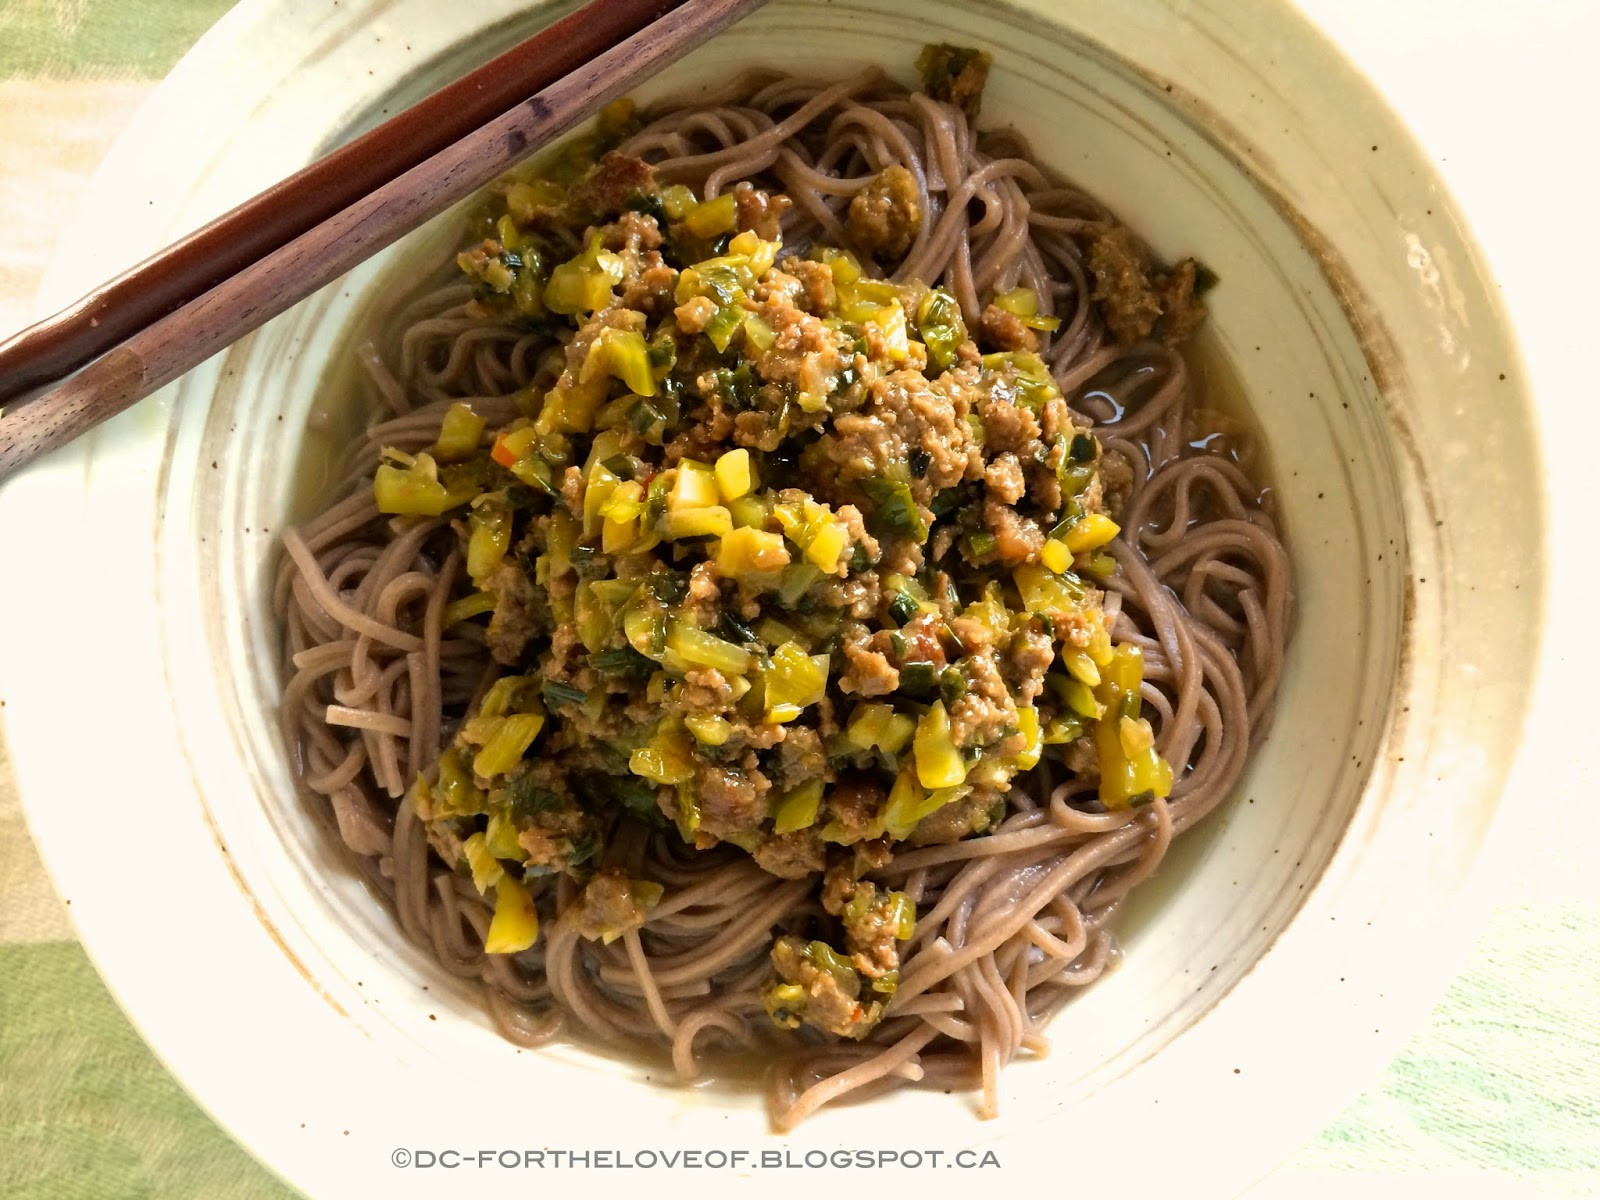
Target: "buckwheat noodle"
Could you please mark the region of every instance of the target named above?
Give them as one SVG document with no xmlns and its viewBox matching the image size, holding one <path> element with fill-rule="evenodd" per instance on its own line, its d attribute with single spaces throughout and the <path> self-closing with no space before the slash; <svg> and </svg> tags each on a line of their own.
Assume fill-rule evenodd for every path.
<svg viewBox="0 0 1600 1200">
<path fill-rule="evenodd" d="M 535 948 L 513 959 L 482 952 L 491 910 L 473 887 L 434 857 L 405 791 L 435 760 L 458 718 L 497 674 L 473 622 L 443 629 L 444 606 L 467 587 L 455 537 L 443 520 L 380 518 L 369 481 L 383 445 L 414 451 L 432 444 L 448 403 L 466 398 L 494 424 L 514 417 L 511 392 L 553 380 L 547 338 L 465 313 L 471 290 L 460 284 L 429 291 L 395 313 L 377 343 L 359 349 L 374 416 L 341 460 L 336 502 L 283 538 L 286 553 L 274 589 L 288 671 L 281 718 L 303 791 L 318 802 L 410 936 L 454 974 L 481 982 L 493 1020 L 509 1039 L 530 1047 L 567 1033 L 667 1055 L 685 1079 L 732 1055 L 768 1057 L 773 1122 L 787 1129 L 824 1105 L 909 1084 L 980 1089 L 982 1113 L 996 1112 L 999 1070 L 1020 1052 L 1041 1050 L 1048 1018 L 1116 958 L 1110 921 L 1127 893 L 1155 871 L 1173 838 L 1203 818 L 1229 793 L 1264 722 L 1282 667 L 1290 600 L 1289 564 L 1247 462 L 1195 445 L 1184 358 L 1162 345 L 1117 346 L 1094 311 L 1079 236 L 1110 215 L 1091 195 L 1044 174 L 1014 133 L 977 134 L 959 111 L 869 72 L 827 86 L 756 72 L 697 102 L 662 105 L 623 149 L 653 162 L 662 181 L 688 183 L 712 197 L 742 179 L 764 181 L 794 200 L 783 231 L 788 254 L 815 242 L 846 243 L 843 209 L 878 170 L 898 162 L 916 176 L 926 216 L 897 276 L 944 285 L 975 324 L 983 295 L 1026 284 L 1063 323 L 1042 351 L 1069 402 L 1094 421 L 1106 455 L 1124 462 L 1132 479 L 1105 604 L 1117 639 L 1139 642 L 1145 653 L 1144 703 L 1164 757 L 1181 768 L 1170 797 L 1131 811 L 1102 812 L 1090 781 L 1052 779 L 1048 763 L 1010 794 L 1010 815 L 991 835 L 901 852 L 875 877 L 911 894 L 920 916 L 887 1017 L 862 1043 L 833 1043 L 772 1029 L 758 997 L 774 929 L 821 915 L 811 882 L 774 878 L 741 852 L 692 852 L 673 833 L 624 828 L 607 846 L 608 860 L 667 887 L 645 926 L 606 946 L 579 938 L 558 915 L 579 893 L 564 875 L 542 884 L 545 930 Z"/>
</svg>

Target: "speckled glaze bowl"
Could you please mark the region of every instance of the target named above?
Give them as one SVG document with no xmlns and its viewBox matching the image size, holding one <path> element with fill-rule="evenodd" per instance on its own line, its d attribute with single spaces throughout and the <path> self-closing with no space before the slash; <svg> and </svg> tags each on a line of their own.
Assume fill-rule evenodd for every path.
<svg viewBox="0 0 1600 1200">
<path fill-rule="evenodd" d="M 967 1096 L 909 1092 L 820 1116 L 781 1143 L 767 1131 L 758 1096 L 733 1084 L 681 1089 L 640 1065 L 571 1046 L 525 1054 L 495 1036 L 474 995 L 407 943 L 293 795 L 274 721 L 278 682 L 268 599 L 274 540 L 306 489 L 295 473 L 306 421 L 343 335 L 406 245 L 379 257 L 0 494 L 3 561 L 28 564 L 70 639 L 40 633 L 36 589 L 0 588 L 0 660 L 6 733 L 31 826 L 95 963 L 141 1031 L 194 1095 L 263 1161 L 312 1196 L 440 1194 L 439 1172 L 401 1166 L 397 1149 L 745 1149 L 753 1159 L 721 1171 L 655 1170 L 646 1185 L 667 1195 L 739 1187 L 761 1151 L 993 1148 L 1011 1180 L 1053 1168 L 1077 1188 L 1223 1195 L 1245 1184 L 1315 1129 L 1387 1055 L 1437 987 L 1458 892 L 1499 795 L 1528 695 L 1532 658 L 1497 655 L 1494 647 L 1538 639 L 1543 514 L 1517 481 L 1540 473 L 1518 356 L 1482 264 L 1427 163 L 1376 94 L 1290 6 L 1270 0 L 960 3 L 955 0 L 777 0 L 643 90 L 644 96 L 713 82 L 753 61 L 836 74 L 872 61 L 906 74 L 921 42 L 938 39 L 985 45 L 996 57 L 985 120 L 1020 126 L 1041 160 L 1096 192 L 1166 255 L 1200 254 L 1224 279 L 1211 298 L 1212 330 L 1263 433 L 1297 580 L 1297 623 L 1273 727 L 1228 806 L 1180 844 L 1122 922 L 1125 962 L 1056 1019 L 1051 1054 L 1005 1073 L 1000 1119 L 980 1123 Z M 560 6 L 513 0 L 446 6 L 430 0 L 244 0 L 174 73 L 105 164 L 52 272 L 48 300 L 61 301 L 551 18 Z M 972 1186 L 966 1172 L 919 1171 L 911 1187 Z M 542 1186 L 523 1172 L 473 1186 Z M 590 1173 L 578 1186 L 614 1186 L 616 1176 Z"/>
</svg>

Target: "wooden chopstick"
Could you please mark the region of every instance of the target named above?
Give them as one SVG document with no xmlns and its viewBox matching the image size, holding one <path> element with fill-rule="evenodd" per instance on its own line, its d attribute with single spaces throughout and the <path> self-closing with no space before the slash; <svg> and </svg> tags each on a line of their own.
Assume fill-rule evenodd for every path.
<svg viewBox="0 0 1600 1200">
<path fill-rule="evenodd" d="M 592 0 L 588 4 L 415 105 L 270 188 L 58 312 L 0 344 L 0 406 L 19 403 L 38 388 L 66 377 L 149 323 L 188 303 L 241 269 L 287 243 L 639 31 L 685 0 Z"/>
<path fill-rule="evenodd" d="M 0 479 L 149 395 L 448 207 L 481 188 L 559 134 L 765 2 L 761 0 L 683 0 L 652 23 L 471 132 L 376 187 L 292 239 L 227 274 L 204 293 L 132 331 L 104 355 L 26 403 L 0 411 Z"/>
</svg>

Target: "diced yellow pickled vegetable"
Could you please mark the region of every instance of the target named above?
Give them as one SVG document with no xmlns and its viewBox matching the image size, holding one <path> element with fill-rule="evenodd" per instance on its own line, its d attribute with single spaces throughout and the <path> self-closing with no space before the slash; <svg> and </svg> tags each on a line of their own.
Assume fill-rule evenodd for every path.
<svg viewBox="0 0 1600 1200">
<path fill-rule="evenodd" d="M 650 658 L 659 659 L 666 649 L 667 622 L 665 614 L 659 609 L 641 600 L 636 600 L 627 606 L 623 614 L 623 628 L 630 645 L 640 653 Z"/>
<path fill-rule="evenodd" d="M 499 722 L 491 737 L 483 743 L 473 762 L 474 774 L 484 779 L 509 772 L 522 761 L 523 756 L 543 728 L 545 718 L 535 714 L 512 714 L 503 717 L 486 719 Z"/>
<path fill-rule="evenodd" d="M 458 402 L 451 405 L 443 418 L 439 434 L 433 449 L 434 457 L 441 462 L 451 462 L 469 458 L 477 452 L 487 420 L 476 414 L 467 402 Z"/>
<path fill-rule="evenodd" d="M 509 675 L 497 679 L 485 694 L 476 715 L 483 717 L 496 717 L 519 712 L 539 713 L 538 694 L 540 681 L 537 676 Z"/>
<path fill-rule="evenodd" d="M 689 664 L 717 669 L 728 675 L 742 675 L 753 666 L 754 658 L 749 650 L 696 628 L 684 621 L 672 622 L 667 638 L 668 648 Z"/>
<path fill-rule="evenodd" d="M 662 189 L 660 194 L 664 211 L 670 220 L 681 220 L 697 202 L 693 190 L 683 184 L 674 184 Z"/>
<path fill-rule="evenodd" d="M 1098 686 L 1101 681 L 1100 671 L 1091 657 L 1086 652 L 1073 650 L 1063 654 L 1062 659 L 1067 670 L 1073 678 L 1092 688 Z"/>
<path fill-rule="evenodd" d="M 733 520 L 735 527 L 749 527 L 762 530 L 766 526 L 770 513 L 767 501 L 756 495 L 746 495 L 733 500 L 727 505 Z"/>
<path fill-rule="evenodd" d="M 726 744 L 732 735 L 733 727 L 723 716 L 703 713 L 695 713 L 684 718 L 684 723 L 696 740 L 704 745 L 719 746 Z"/>
<path fill-rule="evenodd" d="M 605 307 L 610 300 L 612 288 L 621 283 L 625 273 L 625 264 L 621 256 L 603 249 L 600 237 L 595 235 L 582 254 L 553 268 L 545 288 L 544 302 L 552 311 L 567 315 L 580 315 L 594 312 Z"/>
<path fill-rule="evenodd" d="M 1108 543 L 1118 535 L 1120 527 L 1104 514 L 1094 513 L 1084 517 L 1069 528 L 1065 536 L 1066 547 L 1075 555 L 1094 550 Z"/>
<path fill-rule="evenodd" d="M 719 234 L 733 231 L 737 217 L 736 198 L 732 192 L 726 192 L 713 199 L 695 205 L 684 214 L 683 223 L 692 235 L 702 238 L 712 238 Z"/>
<path fill-rule="evenodd" d="M 606 328 L 601 330 L 590 347 L 580 370 L 579 379 L 581 383 L 590 383 L 596 379 L 615 378 L 621 380 L 635 395 L 652 396 L 656 394 L 657 384 L 649 362 L 649 349 L 642 333 L 618 328 Z"/>
<path fill-rule="evenodd" d="M 1034 316 L 1038 311 L 1039 301 L 1037 293 L 1033 289 L 1025 287 L 1018 287 L 994 297 L 993 303 L 1004 311 L 1020 317 Z"/>
<path fill-rule="evenodd" d="M 823 780 L 818 778 L 809 780 L 784 794 L 778 803 L 774 816 L 774 831 L 780 835 L 810 827 L 816 823 L 824 790 Z"/>
<path fill-rule="evenodd" d="M 720 497 L 725 504 L 748 494 L 753 488 L 753 474 L 749 450 L 741 447 L 726 452 L 719 457 L 714 467 L 714 475 Z"/>
<path fill-rule="evenodd" d="M 665 536 L 671 539 L 682 539 L 703 536 L 724 537 L 733 531 L 732 517 L 728 509 L 719 504 L 706 507 L 671 510 L 664 514 L 661 527 Z"/>
<path fill-rule="evenodd" d="M 1062 541 L 1052 538 L 1045 541 L 1040 553 L 1040 561 L 1048 569 L 1059 574 L 1071 569 L 1072 555 Z"/>
<path fill-rule="evenodd" d="M 473 499 L 482 490 L 477 484 L 464 481 L 451 486 L 441 480 L 436 462 L 429 453 L 418 453 L 405 467 L 389 461 L 381 462 L 374 475 L 374 498 L 380 512 L 395 515 L 439 516 Z M 401 458 L 391 451 L 385 457 Z"/>
<path fill-rule="evenodd" d="M 919 783 L 914 768 L 901 773 L 891 791 L 883 816 L 884 829 L 895 839 L 902 839 L 908 836 L 920 821 L 946 805 L 967 795 L 971 789 L 961 786 L 926 789 Z"/>
<path fill-rule="evenodd" d="M 729 253 L 743 256 L 749 260 L 750 268 L 754 275 L 758 277 L 762 275 L 773 266 L 781 247 L 781 242 L 763 240 L 753 231 L 746 230 L 736 234 L 727 245 Z"/>
<path fill-rule="evenodd" d="M 484 836 L 487 848 L 496 858 L 522 862 L 526 857 L 526 852 L 519 842 L 517 836 L 517 827 L 504 811 L 492 811 L 489 816 Z"/>
<path fill-rule="evenodd" d="M 476 503 L 469 514 L 469 535 L 467 559 L 467 571 L 470 578 L 480 586 L 503 560 L 510 547 L 512 524 L 510 511 L 501 504 Z"/>
<path fill-rule="evenodd" d="M 1038 564 L 1026 563 L 1014 569 L 1013 578 L 1027 611 L 1056 615 L 1068 615 L 1079 612 L 1083 589 L 1073 576 L 1055 574 Z"/>
<path fill-rule="evenodd" d="M 798 638 L 797 632 L 787 625 L 771 617 L 763 617 L 756 627 L 756 632 L 767 645 L 775 648 Z"/>
<path fill-rule="evenodd" d="M 604 511 L 613 493 L 621 481 L 617 476 L 603 466 L 597 463 L 588 476 L 584 491 L 583 506 L 583 534 L 585 538 L 592 537 L 601 531 Z"/>
<path fill-rule="evenodd" d="M 508 876 L 503 876 L 496 884 L 496 905 L 485 940 L 485 952 L 495 954 L 513 954 L 529 949 L 536 942 L 539 930 L 538 916 L 531 895 L 525 887 Z"/>
<path fill-rule="evenodd" d="M 817 527 L 805 548 L 806 559 L 827 573 L 842 573 L 841 558 L 848 543 L 848 534 L 843 525 L 830 520 Z"/>
<path fill-rule="evenodd" d="M 915 732 L 914 751 L 918 782 L 925 788 L 935 789 L 959 786 L 964 782 L 967 774 L 967 767 L 952 737 L 948 713 L 942 701 L 936 701 L 919 721 Z"/>
<path fill-rule="evenodd" d="M 1097 666 L 1104 667 L 1112 662 L 1115 652 L 1105 622 L 1103 610 L 1097 607 L 1091 607 L 1087 614 L 1090 626 L 1090 636 L 1086 651 Z"/>
<path fill-rule="evenodd" d="M 829 664 L 829 655 L 807 656 L 797 642 L 789 641 L 778 647 L 771 656 L 770 663 L 763 673 L 767 721 L 781 723 L 797 718 L 803 709 L 819 702 L 825 693 Z"/>
<path fill-rule="evenodd" d="M 753 573 L 777 571 L 788 565 L 790 558 L 781 535 L 748 527 L 736 527 L 722 537 L 718 547 L 716 562 L 718 571 L 724 576 L 735 578 Z"/>
<path fill-rule="evenodd" d="M 885 352 L 891 362 L 904 363 L 909 355 L 908 325 L 905 312 L 896 300 L 880 308 L 868 319 L 882 330 Z"/>
<path fill-rule="evenodd" d="M 713 468 L 703 463 L 684 458 L 677 466 L 672 486 L 667 497 L 667 507 L 669 511 L 684 509 L 698 509 L 717 505 L 721 499 Z"/>
<path fill-rule="evenodd" d="M 505 873 L 503 867 L 488 847 L 484 833 L 475 832 L 463 842 L 463 852 L 471 872 L 474 884 L 480 894 L 485 894 L 489 888 L 495 886 Z"/>
<path fill-rule="evenodd" d="M 687 742 L 681 732 L 666 732 L 657 734 L 647 746 L 636 749 L 630 753 L 629 766 L 631 773 L 661 784 L 674 785 L 686 783 L 693 778 L 695 769 Z"/>
<path fill-rule="evenodd" d="M 861 278 L 862 270 L 858 260 L 849 251 L 832 248 L 822 250 L 821 259 L 830 267 L 836 286 L 848 286 Z"/>
<path fill-rule="evenodd" d="M 1088 684 L 1077 678 L 1069 678 L 1061 689 L 1062 699 L 1066 699 L 1067 707 L 1082 717 L 1098 720 L 1106 714 L 1106 706 L 1096 699 Z"/>
<path fill-rule="evenodd" d="M 1025 771 L 1037 766 L 1041 756 L 1043 743 L 1037 709 L 1031 706 L 1026 706 L 1018 708 L 1018 730 L 1024 739 L 1024 746 L 1022 751 L 1014 757 L 1012 764 L 1017 771 Z"/>
<path fill-rule="evenodd" d="M 899 754 L 914 734 L 916 723 L 912 717 L 897 712 L 888 703 L 863 703 L 856 706 L 846 731 L 850 742 L 861 749 L 879 749 L 889 754 Z"/>
<path fill-rule="evenodd" d="M 754 354 L 763 354 L 772 348 L 776 341 L 776 333 L 768 323 L 758 316 L 751 314 L 744 318 L 743 325 L 746 342 Z"/>
</svg>

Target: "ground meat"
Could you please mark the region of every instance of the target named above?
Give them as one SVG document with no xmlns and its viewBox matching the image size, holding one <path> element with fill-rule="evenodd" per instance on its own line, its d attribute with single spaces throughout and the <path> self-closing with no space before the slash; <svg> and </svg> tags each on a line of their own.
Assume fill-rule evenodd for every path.
<svg viewBox="0 0 1600 1200">
<path fill-rule="evenodd" d="M 620 302 L 623 306 L 645 312 L 653 319 L 659 320 L 674 310 L 674 290 L 678 273 L 672 268 L 660 263 L 646 268 L 639 273 L 638 277 L 627 284 L 622 294 Z"/>
<path fill-rule="evenodd" d="M 990 461 L 984 476 L 986 489 L 989 496 L 1005 504 L 1015 504 L 1025 493 L 1025 481 L 1022 467 L 1015 453 L 1007 452 Z"/>
<path fill-rule="evenodd" d="M 844 918 L 845 945 L 858 972 L 868 979 L 881 978 L 900 966 L 897 912 L 891 893 L 881 890 L 872 882 L 857 883 L 845 907 Z"/>
<path fill-rule="evenodd" d="M 780 878 L 799 879 L 822 870 L 824 866 L 824 847 L 817 830 L 810 828 L 769 836 L 753 850 L 753 857 L 764 870 Z"/>
<path fill-rule="evenodd" d="M 692 622 L 700 628 L 709 628 L 715 625 L 720 615 L 721 601 L 717 575 L 713 564 L 709 561 L 702 561 L 694 566 L 690 571 L 685 610 Z"/>
<path fill-rule="evenodd" d="M 1002 754 L 1021 750 L 1020 737 L 1014 751 L 1000 744 L 1017 735 L 1005 733 L 1007 729 L 1015 730 L 1017 723 L 1017 706 L 994 659 L 987 655 L 970 655 L 962 660 L 966 669 L 967 691 L 962 697 L 948 706 L 951 738 L 958 747 L 987 747 L 999 745 Z"/>
<path fill-rule="evenodd" d="M 991 456 L 1010 452 L 1018 455 L 1019 459 L 1033 458 L 1042 431 L 1038 421 L 1028 409 L 1018 405 L 998 388 L 992 390 L 980 400 L 978 407 L 984 427 L 984 449 Z"/>
<path fill-rule="evenodd" d="M 1004 798 L 979 787 L 967 796 L 945 805 L 919 822 L 907 840 L 915 846 L 948 844 L 989 829 L 1004 812 Z"/>
<path fill-rule="evenodd" d="M 976 120 L 992 59 L 988 53 L 971 48 L 940 44 L 926 46 L 916 62 L 924 82 L 924 89 L 931 98 L 949 103 L 960 109 L 970 121 Z"/>
<path fill-rule="evenodd" d="M 426 822 L 425 829 L 427 840 L 444 864 L 453 869 L 464 859 L 463 840 L 450 820 L 434 820 L 425 818 Z"/>
<path fill-rule="evenodd" d="M 870 1014 L 860 1002 L 860 977 L 852 970 L 841 975 L 819 969 L 806 956 L 806 944 L 797 937 L 784 937 L 775 942 L 770 955 L 777 978 L 783 983 L 797 985 L 804 995 L 800 1017 L 807 1023 L 836 1036 L 856 1038 L 862 1036 L 872 1027 L 881 1008 Z"/>
<path fill-rule="evenodd" d="M 815 601 L 822 606 L 840 611 L 850 618 L 864 619 L 874 615 L 880 603 L 880 588 L 875 572 L 860 576 L 831 580 L 818 586 L 814 593 Z M 876 554 L 877 543 L 873 541 L 868 556 Z"/>
<path fill-rule="evenodd" d="M 1169 345 L 1174 345 L 1188 338 L 1204 321 L 1207 311 L 1194 293 L 1198 268 L 1194 259 L 1185 259 L 1169 272 L 1156 274 L 1151 283 L 1159 294 L 1163 314 L 1157 330 L 1160 340 Z"/>
<path fill-rule="evenodd" d="M 882 261 L 897 260 L 904 257 L 920 229 L 923 214 L 919 187 L 916 178 L 906 167 L 896 164 L 883 169 L 853 198 L 848 208 L 847 229 L 850 237 L 857 247 L 873 258 Z"/>
<path fill-rule="evenodd" d="M 586 482 L 582 468 L 577 466 L 568 466 L 561 476 L 561 493 L 562 501 L 568 511 L 576 515 L 582 513 Z"/>
<path fill-rule="evenodd" d="M 899 672 L 881 648 L 873 648 L 869 642 L 843 645 L 843 653 L 848 665 L 839 685 L 841 692 L 867 697 L 887 695 L 899 687 Z"/>
<path fill-rule="evenodd" d="M 845 836 L 844 844 L 851 844 L 862 839 L 872 831 L 876 819 L 887 797 L 887 792 L 881 784 L 863 776 L 850 776 L 839 780 L 825 793 L 825 809 L 830 819 L 838 824 Z"/>
<path fill-rule="evenodd" d="M 592 940 L 602 939 L 608 943 L 627 931 L 644 925 L 650 907 L 641 896 L 633 880 L 620 868 L 608 867 L 598 872 L 586 885 L 579 901 L 564 914 L 579 935 Z"/>
<path fill-rule="evenodd" d="M 858 876 L 854 868 L 853 856 L 848 854 L 836 854 L 829 863 L 824 876 L 819 898 L 824 910 L 834 916 L 839 916 L 855 888 Z"/>
<path fill-rule="evenodd" d="M 781 265 L 782 270 L 800 283 L 806 307 L 813 315 L 826 316 L 830 314 L 837 302 L 837 294 L 833 278 L 832 268 L 828 264 L 795 258 L 787 258 Z"/>
<path fill-rule="evenodd" d="M 766 795 L 770 785 L 765 775 L 738 767 L 703 765 L 697 769 L 694 787 L 700 810 L 700 831 L 722 838 L 753 831 L 767 815 Z"/>
<path fill-rule="evenodd" d="M 778 774 L 785 787 L 794 787 L 811 779 L 823 778 L 826 768 L 826 759 L 819 734 L 815 729 L 803 725 L 789 724 L 779 748 Z"/>
<path fill-rule="evenodd" d="M 797 393 L 807 393 L 817 397 L 827 397 L 834 391 L 841 371 L 855 359 L 843 331 L 829 328 L 821 319 L 795 306 L 794 299 L 779 292 L 769 292 L 766 299 L 758 303 L 756 312 L 776 334 L 773 346 L 753 359 L 757 372 L 764 382 L 788 387 Z"/>
<path fill-rule="evenodd" d="M 679 709 L 686 714 L 718 715 L 729 710 L 734 702 L 733 691 L 723 673 L 713 668 L 687 671 L 677 702 Z"/>
<path fill-rule="evenodd" d="M 776 450 L 782 442 L 783 434 L 772 414 L 747 410 L 735 415 L 733 437 L 736 445 L 768 452 Z"/>
<path fill-rule="evenodd" d="M 1148 271 L 1144 251 L 1130 231 L 1121 226 L 1108 226 L 1096 235 L 1090 245 L 1088 264 L 1095 278 L 1093 297 L 1109 329 L 1121 344 L 1131 344 L 1154 336 L 1170 346 L 1188 337 L 1204 320 L 1205 310 L 1194 294 L 1198 268 L 1193 259 L 1185 259 L 1170 271 Z"/>
<path fill-rule="evenodd" d="M 746 182 L 740 182 L 734 188 L 737 227 L 741 231 L 752 231 L 765 241 L 781 241 L 781 217 L 792 205 L 790 198 L 780 193 L 770 194 L 761 190 Z"/>
<path fill-rule="evenodd" d="M 486 579 L 485 588 L 495 596 L 495 604 L 487 631 L 487 642 L 491 655 L 496 662 L 509 666 L 518 664 L 527 645 L 535 635 L 548 628 L 550 623 L 546 597 L 517 565 L 511 562 L 502 562 Z"/>
<path fill-rule="evenodd" d="M 622 212 L 631 199 L 652 193 L 657 189 L 654 168 L 641 159 L 611 150 L 603 156 L 571 192 L 569 201 L 574 210 L 590 222 L 594 223 Z"/>
<path fill-rule="evenodd" d="M 660 231 L 654 217 L 634 212 L 625 212 L 614 222 L 598 231 L 604 248 L 620 255 L 624 261 L 624 283 L 630 283 L 638 279 L 645 269 L 663 267 L 662 256 L 657 252 L 662 242 Z M 625 309 L 636 306 L 624 304 Z"/>
<path fill-rule="evenodd" d="M 1062 747 L 1063 764 L 1075 776 L 1082 778 L 1099 778 L 1099 760 L 1098 751 L 1092 736 L 1087 734 Z"/>
<path fill-rule="evenodd" d="M 1012 565 L 1035 560 L 1044 544 L 1044 535 L 1037 523 L 1030 518 L 1022 516 L 1008 506 L 989 500 L 984 505 L 984 521 L 996 539 L 996 548 L 1001 562 Z"/>
<path fill-rule="evenodd" d="M 1126 460 L 1120 455 L 1102 455 L 1098 461 L 1099 473 L 1098 481 L 1102 488 L 1104 509 L 1114 517 L 1118 513 L 1132 486 L 1132 471 Z"/>
<path fill-rule="evenodd" d="M 990 303 L 981 314 L 978 329 L 984 343 L 992 349 L 999 351 L 1014 351 L 1018 350 L 1037 351 L 1039 342 L 1037 334 L 1012 313 Z"/>
<path fill-rule="evenodd" d="M 599 846 L 599 824 L 582 810 L 547 763 L 534 763 L 512 785 L 512 795 L 524 797 L 517 820 L 517 841 L 525 853 L 529 866 L 549 872 L 563 871 L 592 857 Z"/>
<path fill-rule="evenodd" d="M 1063 498 L 1059 479 L 1054 469 L 1048 463 L 1029 463 L 1024 469 L 1026 493 L 1040 512 L 1053 517 L 1062 508 Z"/>
<path fill-rule="evenodd" d="M 717 303 L 704 295 L 691 299 L 675 309 L 675 317 L 679 330 L 687 334 L 697 334 L 703 331 L 717 313 Z"/>
<path fill-rule="evenodd" d="M 1089 247 L 1088 264 L 1095 278 L 1093 298 L 1107 326 L 1121 344 L 1130 344 L 1147 338 L 1161 314 L 1161 302 L 1146 276 L 1143 255 L 1133 235 L 1125 227 L 1110 225 L 1096 236 Z"/>
<path fill-rule="evenodd" d="M 872 383 L 865 409 L 839 416 L 819 443 L 826 457 L 838 466 L 840 480 L 847 482 L 888 477 L 908 461 L 912 450 L 922 450 L 930 460 L 922 477 L 911 482 L 912 495 L 924 505 L 934 493 L 981 473 L 982 457 L 965 417 L 969 407 L 961 380 L 951 378 L 958 373 L 949 371 L 932 383 L 917 371 L 901 370 Z"/>
<path fill-rule="evenodd" d="M 1055 650 L 1050 636 L 1040 631 L 1027 628 L 1015 635 L 1001 663 L 1002 672 L 1015 694 L 1019 707 L 1029 704 L 1042 692 L 1045 673 L 1055 660 Z"/>
</svg>

